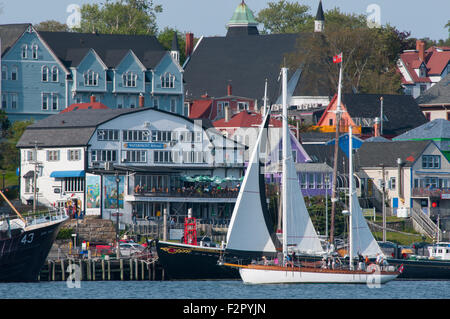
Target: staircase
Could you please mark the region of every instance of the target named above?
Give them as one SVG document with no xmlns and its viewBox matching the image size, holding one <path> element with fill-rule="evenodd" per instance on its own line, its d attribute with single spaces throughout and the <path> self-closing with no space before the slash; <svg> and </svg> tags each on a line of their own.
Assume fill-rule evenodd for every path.
<svg viewBox="0 0 450 319">
<path fill-rule="evenodd" d="M 439 238 L 442 238 L 442 233 L 438 226 L 425 214 L 421 211 L 416 208 L 411 208 L 410 210 L 411 216 L 415 230 L 431 238 L 437 239 L 439 233 Z"/>
</svg>

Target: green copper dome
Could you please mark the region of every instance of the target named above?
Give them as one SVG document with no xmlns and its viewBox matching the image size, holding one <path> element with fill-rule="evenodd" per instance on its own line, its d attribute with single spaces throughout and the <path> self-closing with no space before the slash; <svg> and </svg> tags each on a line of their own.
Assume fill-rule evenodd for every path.
<svg viewBox="0 0 450 319">
<path fill-rule="evenodd" d="M 232 26 L 253 25 L 255 26 L 259 24 L 258 23 L 255 18 L 252 11 L 247 6 L 243 0 L 236 9 L 231 19 L 228 23 L 228 26 Z"/>
</svg>

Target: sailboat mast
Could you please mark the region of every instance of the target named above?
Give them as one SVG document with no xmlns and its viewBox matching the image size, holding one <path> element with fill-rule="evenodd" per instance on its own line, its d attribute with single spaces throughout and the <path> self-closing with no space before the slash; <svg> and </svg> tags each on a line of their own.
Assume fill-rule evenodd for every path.
<svg viewBox="0 0 450 319">
<path fill-rule="evenodd" d="M 339 77 L 338 92 L 337 105 L 335 113 L 336 115 L 336 133 L 335 137 L 334 158 L 333 167 L 332 196 L 331 200 L 332 204 L 331 211 L 330 239 L 330 243 L 334 245 L 334 240 L 335 218 L 336 204 L 338 200 L 337 197 L 337 170 L 338 160 L 339 140 L 340 122 L 342 110 L 341 109 L 341 100 L 342 66 L 342 59 L 341 57 Z"/>
<path fill-rule="evenodd" d="M 353 220 L 352 216 L 353 212 L 353 152 L 352 131 L 352 127 L 350 123 L 349 128 L 349 209 L 349 251 L 350 269 L 353 269 L 353 224 L 352 220 Z"/>
<path fill-rule="evenodd" d="M 287 254 L 287 205 L 287 191 L 286 187 L 287 183 L 287 156 L 288 158 L 287 149 L 287 142 L 289 137 L 288 130 L 288 123 L 287 100 L 287 68 L 282 68 L 282 129 L 283 127 L 282 134 L 282 181 L 281 185 L 282 189 L 282 237 L 283 261 L 283 263 Z"/>
</svg>

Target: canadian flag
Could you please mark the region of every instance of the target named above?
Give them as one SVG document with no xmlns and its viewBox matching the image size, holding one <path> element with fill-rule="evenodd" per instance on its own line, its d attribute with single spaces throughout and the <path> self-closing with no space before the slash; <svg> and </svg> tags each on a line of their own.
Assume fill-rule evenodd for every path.
<svg viewBox="0 0 450 319">
<path fill-rule="evenodd" d="M 333 57 L 333 63 L 341 63 L 342 61 L 342 53 L 339 54 Z"/>
</svg>

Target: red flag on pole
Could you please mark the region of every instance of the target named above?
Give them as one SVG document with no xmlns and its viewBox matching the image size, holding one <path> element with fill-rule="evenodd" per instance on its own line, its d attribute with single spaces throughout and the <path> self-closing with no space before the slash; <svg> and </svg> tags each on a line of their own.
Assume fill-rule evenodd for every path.
<svg viewBox="0 0 450 319">
<path fill-rule="evenodd" d="M 333 63 L 341 63 L 342 61 L 342 53 L 339 54 L 333 57 Z"/>
</svg>

